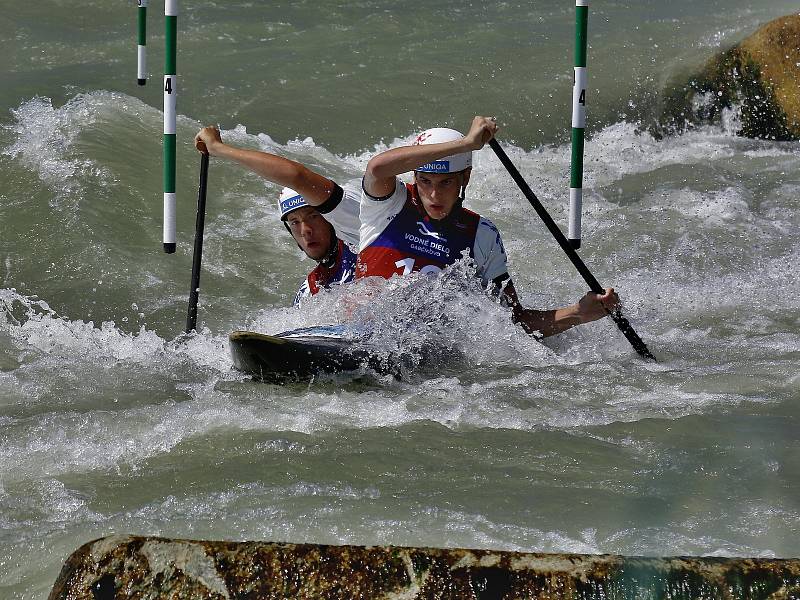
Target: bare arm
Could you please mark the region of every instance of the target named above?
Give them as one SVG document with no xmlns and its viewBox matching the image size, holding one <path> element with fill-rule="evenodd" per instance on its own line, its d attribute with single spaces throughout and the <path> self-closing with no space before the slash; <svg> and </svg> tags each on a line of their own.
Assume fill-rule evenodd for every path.
<svg viewBox="0 0 800 600">
<path fill-rule="evenodd" d="M 606 288 L 603 295 L 590 292 L 583 296 L 579 302 L 562 308 L 541 311 L 522 307 L 520 303 L 513 283 L 509 282 L 503 290 L 504 300 L 512 309 L 512 320 L 521 325 L 526 332 L 532 334 L 538 333 L 545 337 L 561 333 L 575 326 L 597 320 L 608 315 L 613 310 L 619 306 L 619 298 L 612 288 Z"/>
<path fill-rule="evenodd" d="M 373 197 L 382 197 L 392 193 L 395 188 L 395 179 L 397 175 L 413 170 L 423 164 L 454 154 L 480 149 L 494 136 L 498 128 L 494 121 L 487 117 L 476 116 L 467 135 L 460 140 L 435 144 L 404 146 L 388 150 L 373 157 L 368 163 L 364 178 L 364 190 Z"/>
<path fill-rule="evenodd" d="M 201 152 L 206 152 L 212 156 L 226 158 L 234 161 L 272 182 L 292 189 L 301 194 L 310 206 L 319 206 L 327 200 L 334 188 L 334 182 L 296 162 L 270 153 L 234 147 L 223 142 L 219 131 L 215 126 L 202 128 L 195 138 L 195 146 Z"/>
</svg>

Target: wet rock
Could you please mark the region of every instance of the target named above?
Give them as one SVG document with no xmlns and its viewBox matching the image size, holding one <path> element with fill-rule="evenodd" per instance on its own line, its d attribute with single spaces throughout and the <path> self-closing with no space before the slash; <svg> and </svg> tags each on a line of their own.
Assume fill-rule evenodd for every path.
<svg viewBox="0 0 800 600">
<path fill-rule="evenodd" d="M 160 598 L 253 599 L 383 599 L 387 600 L 438 599 L 510 600 L 535 599 L 588 600 L 606 598 L 716 598 L 735 599 L 800 598 L 800 560 L 703 558 L 648 558 L 605 555 L 543 554 L 457 549 L 341 546 L 255 542 L 224 542 L 177 540 L 126 536 L 113 536 L 85 544 L 68 558 L 50 594 L 50 600 L 108 600 L 126 598 L 145 600 Z"/>
<path fill-rule="evenodd" d="M 740 43 L 712 58 L 700 72 L 689 77 L 666 94 L 660 122 L 663 130 L 670 132 L 688 127 L 718 122 L 727 108 L 738 112 L 738 136 L 775 140 L 800 140 L 800 15 L 791 15 L 771 21 Z"/>
</svg>

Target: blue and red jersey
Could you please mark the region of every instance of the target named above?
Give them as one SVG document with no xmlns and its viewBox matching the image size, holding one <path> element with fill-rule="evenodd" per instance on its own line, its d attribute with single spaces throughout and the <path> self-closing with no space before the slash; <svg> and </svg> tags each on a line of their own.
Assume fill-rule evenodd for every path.
<svg viewBox="0 0 800 600">
<path fill-rule="evenodd" d="M 361 205 L 360 249 L 356 269 L 356 278 L 375 276 L 386 278 L 413 272 L 436 273 L 459 260 L 466 254 L 473 260 L 484 285 L 507 277 L 506 256 L 498 230 L 490 221 L 463 207 L 457 208 L 446 219 L 434 220 L 427 215 L 413 185 L 397 181 L 395 192 L 385 199 L 373 198 L 364 192 Z"/>
<path fill-rule="evenodd" d="M 350 282 L 354 279 L 357 256 L 342 240 L 338 238 L 335 258 L 332 265 L 326 267 L 322 262 L 310 272 L 295 296 L 294 305 L 298 305 L 302 299 L 316 294 L 322 289 L 328 289 L 332 286 Z"/>
</svg>

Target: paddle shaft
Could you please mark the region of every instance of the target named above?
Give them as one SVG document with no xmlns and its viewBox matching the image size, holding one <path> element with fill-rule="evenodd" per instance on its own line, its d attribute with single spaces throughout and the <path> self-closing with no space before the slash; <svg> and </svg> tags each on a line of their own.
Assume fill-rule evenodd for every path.
<svg viewBox="0 0 800 600">
<path fill-rule="evenodd" d="M 588 285 L 591 291 L 600 294 L 604 294 L 605 290 L 591 273 L 570 243 L 548 213 L 499 144 L 494 138 L 488 141 L 492 149 L 546 226 Z M 639 355 L 647 359 L 656 360 L 645 344 L 632 327 L 627 319 L 617 310 L 609 313 L 611 317 Z"/>
<path fill-rule="evenodd" d="M 199 297 L 200 274 L 202 255 L 203 238 L 209 161 L 208 153 L 201 153 L 201 160 L 195 235 L 192 270 L 186 333 L 189 333 L 196 329 L 197 319 L 197 309 Z"/>
</svg>

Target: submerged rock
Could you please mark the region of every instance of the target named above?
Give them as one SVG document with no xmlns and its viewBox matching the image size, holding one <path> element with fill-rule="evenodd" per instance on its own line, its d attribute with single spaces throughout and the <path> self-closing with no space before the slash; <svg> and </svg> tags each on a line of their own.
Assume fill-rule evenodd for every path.
<svg viewBox="0 0 800 600">
<path fill-rule="evenodd" d="M 724 110 L 733 108 L 738 111 L 739 127 L 737 134 L 747 137 L 775 140 L 800 140 L 800 15 L 791 15 L 769 22 L 743 41 L 711 59 L 700 72 L 674 88 L 666 95 L 661 120 L 662 127 L 669 131 L 719 121 Z"/>
<path fill-rule="evenodd" d="M 540 554 L 481 550 L 343 546 L 254 542 L 210 542 L 124 536 L 113 536 L 85 544 L 68 558 L 49 596 L 50 600 L 112 600 L 116 598 L 155 599 L 159 598 L 256 599 L 473 599 L 477 600 L 655 598 L 677 600 L 685 598 L 775 599 L 800 597 L 800 560 L 708 558 L 643 558 L 608 555 Z"/>
</svg>

